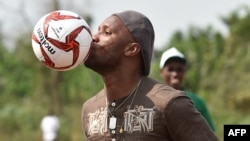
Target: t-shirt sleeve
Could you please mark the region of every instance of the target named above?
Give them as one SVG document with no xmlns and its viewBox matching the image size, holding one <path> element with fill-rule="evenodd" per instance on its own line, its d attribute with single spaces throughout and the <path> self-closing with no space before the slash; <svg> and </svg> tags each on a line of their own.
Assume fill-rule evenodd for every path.
<svg viewBox="0 0 250 141">
<path fill-rule="evenodd" d="M 217 137 L 211 129 L 208 124 L 205 120 L 203 116 L 197 110 L 194 106 L 189 98 L 185 96 L 178 96 L 169 101 L 164 111 L 165 119 L 165 123 L 168 131 L 173 141 L 183 141 L 218 141 Z"/>
</svg>

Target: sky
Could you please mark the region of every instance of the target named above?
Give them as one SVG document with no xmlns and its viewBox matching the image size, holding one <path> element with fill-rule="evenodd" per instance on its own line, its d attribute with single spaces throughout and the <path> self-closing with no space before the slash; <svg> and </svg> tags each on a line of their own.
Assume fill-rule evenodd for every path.
<svg viewBox="0 0 250 141">
<path fill-rule="evenodd" d="M 225 35 L 227 35 L 227 28 L 222 22 L 220 18 L 227 16 L 234 10 L 246 4 L 250 9 L 250 0 L 58 0 L 63 3 L 62 6 L 63 9 L 78 11 L 85 11 L 90 14 L 93 18 L 93 24 L 90 25 L 93 33 L 97 32 L 98 25 L 106 18 L 112 14 L 116 12 L 120 12 L 126 10 L 135 10 L 142 13 L 148 17 L 151 21 L 154 27 L 155 33 L 155 47 L 160 48 L 166 44 L 169 40 L 173 33 L 177 30 L 183 31 L 187 30 L 190 25 L 195 26 L 201 28 L 205 28 L 211 26 Z M 5 31 L 6 35 L 5 39 L 11 38 L 11 39 L 18 35 L 18 31 L 21 31 L 27 29 L 32 28 L 40 17 L 47 13 L 41 8 L 46 8 L 46 5 L 51 2 L 51 0 L 0 0 L 1 7 L 0 12 L 0 17 L 2 22 L 5 17 L 4 23 L 0 23 L 1 29 Z M 24 19 L 20 20 L 20 16 L 18 17 L 16 13 L 20 12 L 17 9 L 23 9 L 23 12 L 26 12 L 28 17 L 31 18 L 31 24 L 26 26 L 26 27 L 20 24 L 26 21 Z M 22 8 L 20 8 L 20 1 L 24 1 L 25 3 Z M 14 35 L 8 35 L 8 33 L 14 33 Z M 9 12 L 12 8 L 14 12 Z"/>
<path fill-rule="evenodd" d="M 210 25 L 213 26 L 214 29 L 219 31 L 225 35 L 227 35 L 227 29 L 225 25 L 221 22 L 221 16 L 228 16 L 229 13 L 245 4 L 250 8 L 250 0 L 126 0 L 126 2 L 122 2 L 118 0 L 107 0 L 103 1 L 99 0 L 92 0 L 93 8 L 94 23 L 92 27 L 94 32 L 96 31 L 98 26 L 106 17 L 115 12 L 118 12 L 129 9 L 138 11 L 149 17 L 154 27 L 155 31 L 155 44 L 156 48 L 160 48 L 166 44 L 169 40 L 174 31 L 179 30 L 183 31 L 187 30 L 190 25 L 193 25 L 197 27 L 205 28 Z"/>
</svg>

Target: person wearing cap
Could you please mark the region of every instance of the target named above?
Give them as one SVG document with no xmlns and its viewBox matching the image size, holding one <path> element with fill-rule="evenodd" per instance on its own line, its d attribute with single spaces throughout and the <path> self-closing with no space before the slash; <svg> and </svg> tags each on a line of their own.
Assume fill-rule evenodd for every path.
<svg viewBox="0 0 250 141">
<path fill-rule="evenodd" d="M 211 117 L 207 107 L 203 99 L 197 95 L 185 89 L 182 84 L 183 80 L 185 76 L 186 68 L 186 59 L 184 55 L 178 50 L 174 47 L 173 47 L 163 52 L 163 53 L 161 57 L 160 64 L 160 74 L 163 79 L 164 79 L 165 83 L 174 88 L 180 90 L 185 91 L 185 93 L 192 101 L 197 109 L 207 121 L 213 131 L 215 131 L 215 128 Z"/>
<path fill-rule="evenodd" d="M 199 114 L 188 97 L 181 91 L 176 90 L 169 86 L 153 79 L 148 76 L 150 72 L 150 65 L 153 51 L 154 41 L 154 30 L 150 20 L 144 15 L 136 11 L 128 10 L 113 14 L 105 19 L 100 25 L 97 33 L 93 35 L 92 52 L 84 63 L 86 67 L 101 75 L 105 86 L 94 96 L 84 102 L 82 109 L 82 125 L 84 136 L 86 141 L 168 141 L 218 141 L 218 138 L 210 128 L 203 117 Z"/>
</svg>

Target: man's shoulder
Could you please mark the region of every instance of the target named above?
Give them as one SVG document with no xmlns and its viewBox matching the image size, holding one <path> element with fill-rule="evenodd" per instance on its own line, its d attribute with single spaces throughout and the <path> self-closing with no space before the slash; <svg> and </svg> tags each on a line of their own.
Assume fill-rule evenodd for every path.
<svg viewBox="0 0 250 141">
<path fill-rule="evenodd" d="M 99 91 L 96 95 L 95 95 L 87 100 L 83 103 L 83 107 L 89 106 L 93 106 L 94 103 L 99 103 L 97 102 L 106 100 L 104 92 L 104 90 Z"/>
<path fill-rule="evenodd" d="M 169 102 L 170 100 L 180 96 L 185 96 L 184 92 L 179 90 L 177 90 L 169 86 L 164 83 L 158 81 L 150 78 L 147 78 L 145 82 L 147 84 L 143 85 L 143 89 L 147 90 L 148 89 L 147 95 L 152 98 L 158 101 L 162 101 L 164 103 Z"/>
</svg>

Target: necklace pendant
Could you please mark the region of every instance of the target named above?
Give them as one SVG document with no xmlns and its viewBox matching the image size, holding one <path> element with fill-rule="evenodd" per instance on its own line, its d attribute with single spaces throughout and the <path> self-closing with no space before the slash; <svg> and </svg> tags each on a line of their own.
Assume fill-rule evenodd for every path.
<svg viewBox="0 0 250 141">
<path fill-rule="evenodd" d="M 109 123 L 109 129 L 115 129 L 116 128 L 116 124 L 117 118 L 113 116 L 111 118 L 110 116 Z"/>
<path fill-rule="evenodd" d="M 119 131 L 121 135 L 123 132 L 122 126 Z"/>
</svg>

